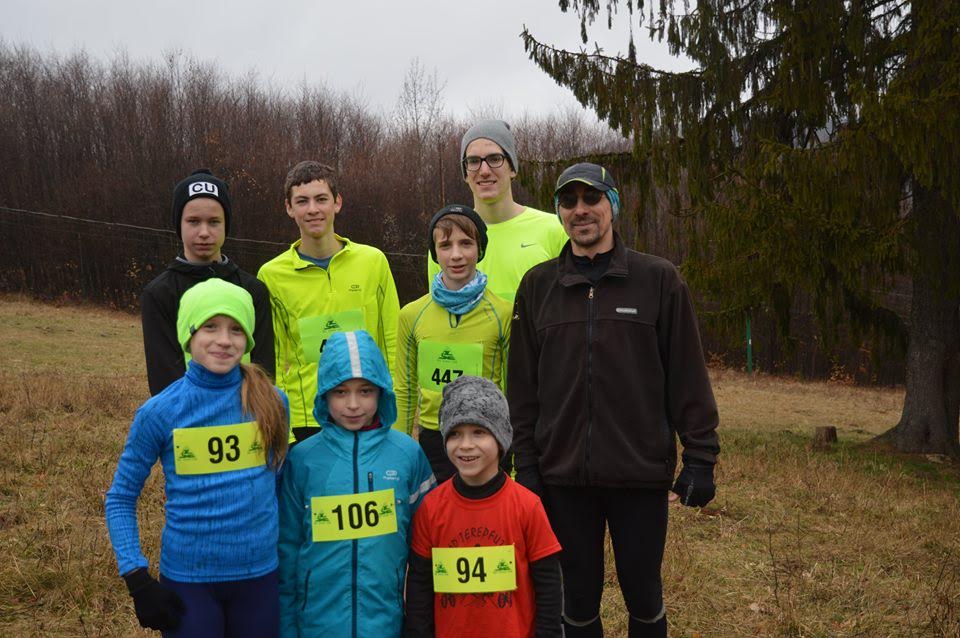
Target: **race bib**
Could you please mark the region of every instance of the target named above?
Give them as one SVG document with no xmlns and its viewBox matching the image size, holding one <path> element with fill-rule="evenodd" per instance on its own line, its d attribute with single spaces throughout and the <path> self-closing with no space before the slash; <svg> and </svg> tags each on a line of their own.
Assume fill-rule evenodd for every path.
<svg viewBox="0 0 960 638">
<path fill-rule="evenodd" d="M 463 375 L 482 376 L 483 364 L 483 345 L 479 343 L 461 344 L 446 344 L 438 342 L 424 340 L 418 344 L 418 381 L 421 388 L 437 392 L 441 392 L 444 385 Z"/>
<path fill-rule="evenodd" d="M 311 498 L 312 541 L 319 542 L 349 540 L 390 534 L 397 532 L 396 507 L 393 488 L 390 489 L 356 494 L 349 494 Z"/>
<path fill-rule="evenodd" d="M 515 551 L 513 545 L 498 546 L 451 548 L 432 548 L 432 564 L 434 591 L 442 593 L 485 593 L 517 590 Z"/>
<path fill-rule="evenodd" d="M 334 313 L 302 318 L 298 322 L 303 353 L 306 360 L 313 363 L 317 363 L 327 340 L 334 332 L 345 332 L 365 329 L 365 323 L 362 309 L 356 308 Z"/>
<path fill-rule="evenodd" d="M 241 424 L 173 429 L 174 457 L 176 474 L 184 475 L 211 474 L 260 466 L 266 464 L 265 451 L 260 438 L 259 429 L 255 421 Z"/>
</svg>

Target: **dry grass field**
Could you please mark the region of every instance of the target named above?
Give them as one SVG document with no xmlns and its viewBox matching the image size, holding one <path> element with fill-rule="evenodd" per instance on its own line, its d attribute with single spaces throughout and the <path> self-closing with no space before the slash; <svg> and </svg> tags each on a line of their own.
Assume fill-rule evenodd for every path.
<svg viewBox="0 0 960 638">
<path fill-rule="evenodd" d="M 894 456 L 861 443 L 897 423 L 903 390 L 868 388 L 747 375 L 727 369 L 713 372 L 721 412 L 723 454 L 717 471 L 718 498 L 702 511 L 673 507 L 664 570 L 665 591 L 672 637 L 865 637 L 960 636 L 960 470 L 941 459 Z M 0 636 L 154 636 L 138 628 L 123 583 L 118 577 L 103 520 L 103 501 L 134 410 L 147 396 L 138 318 L 98 309 L 48 305 L 8 296 L 0 298 L 0 527 Z M 162 482 L 155 470 L 141 501 L 140 521 L 144 545 L 155 566 L 162 511 Z M 625 613 L 612 568 L 602 610 L 608 636 L 625 636 Z M 808 446 L 814 427 L 837 425 L 841 442 L 828 452 L 814 451 Z"/>
</svg>

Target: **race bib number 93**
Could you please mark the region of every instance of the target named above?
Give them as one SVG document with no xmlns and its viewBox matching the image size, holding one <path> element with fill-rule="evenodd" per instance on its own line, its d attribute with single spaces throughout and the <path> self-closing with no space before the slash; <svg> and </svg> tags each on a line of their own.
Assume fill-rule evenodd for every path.
<svg viewBox="0 0 960 638">
<path fill-rule="evenodd" d="M 173 430 L 174 455 L 175 469 L 178 475 L 210 474 L 250 468 L 265 465 L 265 454 L 256 421 L 242 424 L 185 428 L 177 428 Z"/>
</svg>

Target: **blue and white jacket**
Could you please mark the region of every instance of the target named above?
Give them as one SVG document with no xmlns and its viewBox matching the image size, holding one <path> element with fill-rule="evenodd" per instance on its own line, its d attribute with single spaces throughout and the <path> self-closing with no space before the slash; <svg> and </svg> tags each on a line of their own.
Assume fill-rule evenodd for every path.
<svg viewBox="0 0 960 638">
<path fill-rule="evenodd" d="M 226 374 L 213 373 L 191 360 L 184 376 L 144 403 L 136 413 L 111 486 L 106 495 L 105 509 L 107 526 L 121 575 L 149 564 L 141 549 L 137 524 L 136 505 L 145 481 L 159 457 L 162 466 L 165 484 L 165 523 L 161 538 L 160 573 L 171 580 L 183 582 L 218 582 L 255 578 L 276 570 L 278 563 L 275 548 L 278 536 L 277 474 L 268 465 L 213 474 L 179 475 L 175 471 L 173 429 L 236 424 L 252 421 L 252 417 L 242 412 L 240 391 L 243 379 L 239 365 Z M 278 390 L 286 406 L 288 398 Z"/>
<path fill-rule="evenodd" d="M 320 636 L 399 638 L 402 634 L 404 581 L 410 541 L 410 528 L 413 514 L 425 494 L 436 484 L 428 461 L 416 440 L 391 428 L 397 416 L 396 401 L 388 368 L 374 340 L 364 331 L 333 334 L 325 345 L 318 369 L 318 386 L 313 415 L 323 430 L 291 449 L 281 483 L 280 508 L 280 591 L 281 637 Z M 313 542 L 310 500 L 314 497 L 364 493 L 394 489 L 397 532 L 351 540 Z M 381 427 L 365 431 L 348 431 L 332 422 L 326 400 L 327 391 L 352 378 L 363 378 L 381 388 L 378 410 Z"/>
</svg>

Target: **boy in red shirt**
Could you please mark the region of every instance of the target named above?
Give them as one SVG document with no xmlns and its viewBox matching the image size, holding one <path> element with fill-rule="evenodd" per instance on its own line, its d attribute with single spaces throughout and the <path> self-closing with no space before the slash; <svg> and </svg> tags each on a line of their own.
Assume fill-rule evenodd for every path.
<svg viewBox="0 0 960 638">
<path fill-rule="evenodd" d="M 464 375 L 444 387 L 438 423 L 448 455 L 458 473 L 427 495 L 415 515 L 407 585 L 405 637 L 467 638 L 497 636 L 508 638 L 563 636 L 560 619 L 562 594 L 558 552 L 560 548 L 538 496 L 513 481 L 499 466 L 500 459 L 513 441 L 507 401 L 494 382 L 484 378 Z"/>
</svg>

